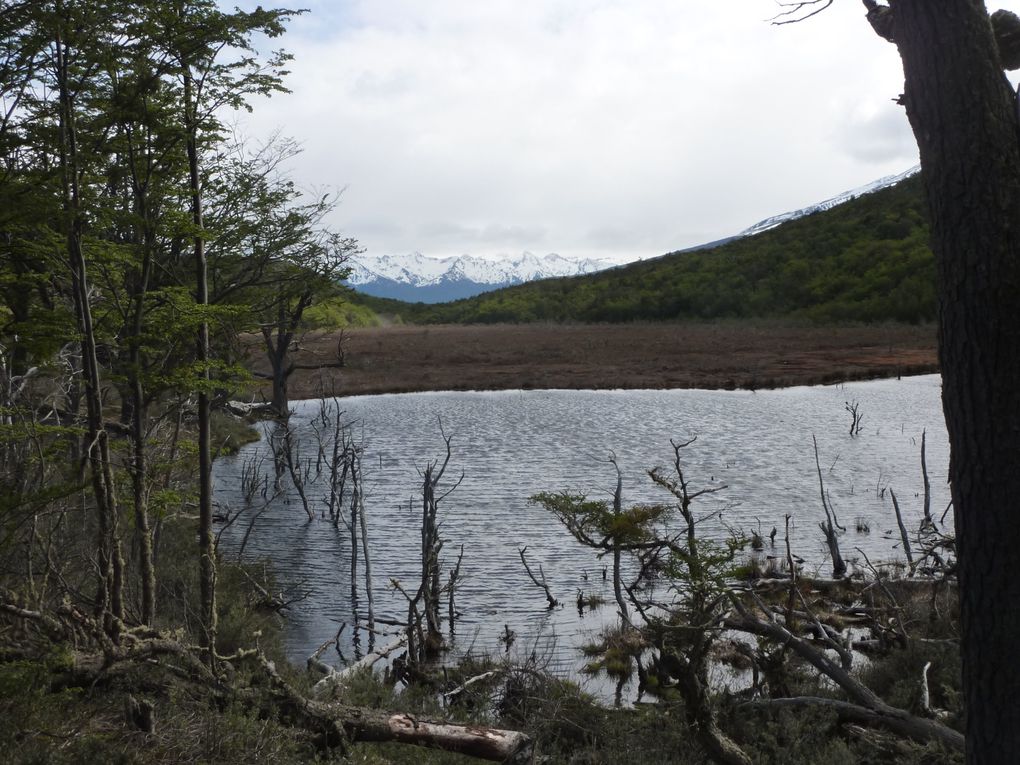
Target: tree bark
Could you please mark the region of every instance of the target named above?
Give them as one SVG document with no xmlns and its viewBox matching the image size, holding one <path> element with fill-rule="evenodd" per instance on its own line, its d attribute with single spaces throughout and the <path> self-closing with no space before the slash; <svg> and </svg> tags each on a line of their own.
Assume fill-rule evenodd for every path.
<svg viewBox="0 0 1020 765">
<path fill-rule="evenodd" d="M 103 615 L 106 629 L 115 635 L 123 618 L 123 560 L 118 532 L 119 517 L 108 436 L 103 423 L 103 407 L 96 335 L 91 311 L 86 260 L 82 246 L 84 229 L 79 182 L 80 166 L 75 119 L 74 99 L 71 93 L 70 46 L 59 26 L 54 39 L 55 69 L 59 100 L 59 149 L 64 213 L 66 217 L 66 245 L 69 269 L 72 276 L 73 300 L 78 329 L 80 333 L 87 419 L 87 452 L 95 498 L 98 535 L 99 596 L 97 600 L 97 611 Z M 64 14 L 63 3 L 57 3 L 57 13 Z"/>
<path fill-rule="evenodd" d="M 201 644 L 206 653 L 205 658 L 210 665 L 214 664 L 217 624 L 217 614 L 215 598 L 216 563 L 212 523 L 211 434 L 210 430 L 211 410 L 208 388 L 210 381 L 209 367 L 210 349 L 208 321 L 204 318 L 199 325 L 196 338 L 196 360 L 199 367 L 198 418 L 199 494 L 199 522 L 198 537 L 199 547 L 200 615 L 202 626 Z M 193 245 L 196 281 L 196 303 L 201 309 L 208 306 L 207 264 L 204 244 L 202 200 L 197 141 L 198 137 L 197 108 L 190 64 L 185 61 L 183 67 L 184 120 L 185 124 L 192 220 L 195 230 Z"/>
<path fill-rule="evenodd" d="M 1020 491 L 1020 352 L 1020 314 L 1016 311 L 1020 289 L 1020 158 L 1016 97 L 1003 73 L 986 8 L 981 0 L 892 0 L 893 32 L 904 65 L 906 111 L 919 147 L 937 265 L 939 304 L 939 350 L 943 381 L 943 404 L 951 446 L 950 476 L 954 506 L 959 567 L 963 670 L 968 762 L 1012 762 L 1020 748 L 1020 665 L 1011 659 L 1020 629 L 1020 578 L 1016 571 L 1016 555 L 1020 545 L 1020 516 L 1016 506 Z"/>
</svg>

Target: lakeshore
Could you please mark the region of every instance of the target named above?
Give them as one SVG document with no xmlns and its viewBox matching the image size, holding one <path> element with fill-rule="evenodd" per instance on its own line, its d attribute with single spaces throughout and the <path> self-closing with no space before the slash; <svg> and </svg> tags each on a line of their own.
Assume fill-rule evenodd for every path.
<svg viewBox="0 0 1020 765">
<path fill-rule="evenodd" d="M 548 324 L 399 326 L 348 329 L 343 332 L 344 367 L 295 370 L 290 382 L 290 399 L 314 398 L 326 394 L 352 395 L 453 390 L 575 389 L 763 389 L 893 377 L 938 372 L 935 326 L 931 325 L 874 325 L 823 327 L 720 322 L 716 323 L 563 325 Z M 336 363 L 340 332 L 314 332 L 302 337 L 294 360 L 302 367 Z M 255 370 L 267 371 L 261 348 L 254 337 L 250 355 Z"/>
</svg>

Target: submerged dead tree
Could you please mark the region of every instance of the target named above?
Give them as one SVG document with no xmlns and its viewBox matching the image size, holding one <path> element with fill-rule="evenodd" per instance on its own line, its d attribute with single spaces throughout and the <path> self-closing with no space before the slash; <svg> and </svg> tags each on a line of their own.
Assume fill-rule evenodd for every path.
<svg viewBox="0 0 1020 765">
<path fill-rule="evenodd" d="M 337 529 L 342 523 L 350 537 L 350 574 L 351 596 L 357 618 L 359 555 L 363 556 L 368 625 L 371 637 L 375 621 L 371 561 L 362 467 L 363 447 L 356 440 L 353 433 L 354 422 L 345 421 L 339 400 L 335 396 L 321 398 L 318 413 L 311 423 L 318 447 L 315 472 L 317 477 L 325 473 L 328 491 L 322 498 L 328 511 L 329 519 Z"/>
<path fill-rule="evenodd" d="M 558 601 L 552 594 L 545 577 L 543 567 L 539 563 L 539 577 L 535 576 L 528 563 L 526 557 L 527 545 L 522 548 L 518 548 L 519 556 L 529 578 L 536 586 L 542 589 L 547 600 L 549 609 L 553 609 L 558 605 Z"/>
<path fill-rule="evenodd" d="M 847 567 L 840 550 L 837 529 L 838 523 L 828 501 L 819 461 L 817 439 L 812 435 L 816 467 L 819 483 L 822 506 L 826 516 L 826 520 L 818 525 L 825 536 L 826 541 L 832 562 L 832 569 L 833 577 L 838 579 L 846 574 Z"/>
<path fill-rule="evenodd" d="M 421 569 L 420 582 L 413 597 L 395 579 L 392 584 L 403 593 L 408 603 L 407 631 L 408 639 L 408 655 L 412 664 L 417 664 L 436 657 L 443 647 L 440 610 L 443 593 L 451 593 L 455 590 L 457 576 L 452 576 L 445 588 L 441 583 L 441 565 L 440 554 L 445 541 L 440 536 L 438 516 L 439 506 L 463 481 L 464 474 L 448 489 L 440 489 L 440 483 L 444 476 L 452 456 L 451 437 L 443 433 L 446 452 L 442 460 L 429 461 L 422 472 L 421 539 L 420 557 Z M 459 575 L 460 559 L 454 571 Z"/>
</svg>

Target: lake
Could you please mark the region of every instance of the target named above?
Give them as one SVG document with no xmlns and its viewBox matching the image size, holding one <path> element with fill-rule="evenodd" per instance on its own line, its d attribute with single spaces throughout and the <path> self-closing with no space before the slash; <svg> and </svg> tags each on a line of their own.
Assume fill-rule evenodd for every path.
<svg viewBox="0 0 1020 765">
<path fill-rule="evenodd" d="M 527 501 L 536 492 L 567 490 L 610 501 L 617 477 L 608 457 L 614 454 L 624 476 L 624 504 L 668 501 L 671 497 L 648 480 L 647 469 L 672 465 L 671 440 L 698 439 L 683 451 L 685 473 L 693 489 L 727 486 L 695 503 L 697 515 L 721 514 L 698 528 L 701 535 L 718 537 L 760 529 L 764 537 L 778 526 L 776 553 L 781 553 L 784 515 L 791 514 L 791 544 L 809 571 L 827 572 L 825 544 L 817 523 L 823 518 L 812 441 L 816 436 L 825 485 L 846 532 L 841 537 L 842 554 L 852 562 L 859 546 L 873 560 L 903 559 L 888 489 L 896 491 L 908 528 L 916 529 L 922 511 L 921 434 L 925 429 L 933 511 L 938 519 L 948 504 L 948 443 L 941 407 L 941 378 L 932 376 L 753 392 L 692 390 L 446 392 L 352 397 L 339 402 L 363 447 L 364 483 L 377 616 L 398 620 L 406 616 L 406 601 L 389 584 L 395 578 L 413 590 L 420 575 L 421 468 L 446 453 L 442 433 L 452 436 L 453 455 L 443 484 L 450 489 L 463 472 L 463 482 L 439 505 L 447 571 L 463 544 L 462 582 L 457 595 L 456 651 L 502 653 L 505 627 L 517 633 L 514 654 L 536 655 L 552 669 L 570 673 L 583 663 L 574 649 L 615 616 L 611 582 L 602 581 L 603 560 L 574 541 L 548 510 Z M 306 596 L 290 608 L 285 637 L 288 654 L 300 663 L 347 622 L 339 645 L 348 660 L 365 647 L 353 645 L 349 534 L 326 519 L 309 522 L 294 489 L 288 483 L 256 520 L 245 548 L 246 559 L 270 558 L 279 588 Z M 216 499 L 222 510 L 239 507 L 240 473 L 253 454 L 269 455 L 265 438 L 214 464 Z M 297 401 L 291 421 L 304 455 L 314 455 L 310 424 L 320 411 L 318 401 Z M 529 581 L 517 553 L 524 545 L 533 570 L 541 564 L 554 594 L 564 605 L 549 612 L 543 592 Z M 242 517 L 223 535 L 222 555 L 235 555 L 249 518 Z M 580 615 L 574 604 L 578 591 L 604 596 L 607 605 Z M 306 490 L 320 516 L 327 491 L 324 479 Z M 846 403 L 856 404 L 863 417 L 860 434 L 852 437 Z M 332 648 L 323 659 L 341 663 Z M 857 532 L 857 520 L 870 527 L 868 533 Z M 278 425 L 261 422 L 264 434 Z"/>
</svg>

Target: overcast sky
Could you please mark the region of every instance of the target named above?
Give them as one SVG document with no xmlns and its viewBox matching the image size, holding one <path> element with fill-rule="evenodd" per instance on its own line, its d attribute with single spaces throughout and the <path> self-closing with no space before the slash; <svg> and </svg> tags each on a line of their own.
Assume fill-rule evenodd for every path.
<svg viewBox="0 0 1020 765">
<path fill-rule="evenodd" d="M 733 234 L 765 217 L 812 203 L 914 165 L 918 155 L 903 110 L 892 101 L 902 91 L 902 70 L 896 49 L 870 31 L 861 2 L 842 0 L 806 23 L 777 27 L 767 22 L 780 9 L 772 0 L 304 0 L 310 12 L 293 21 L 282 45 L 295 56 L 287 83 L 292 93 L 256 102 L 254 114 L 242 116 L 241 131 L 257 139 L 277 130 L 297 140 L 305 150 L 292 164 L 292 176 L 303 189 L 344 188 L 343 200 L 331 222 L 375 254 L 421 253 L 436 257 L 464 254 L 495 256 L 532 252 L 629 260 L 661 254 Z"/>
</svg>

